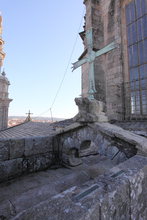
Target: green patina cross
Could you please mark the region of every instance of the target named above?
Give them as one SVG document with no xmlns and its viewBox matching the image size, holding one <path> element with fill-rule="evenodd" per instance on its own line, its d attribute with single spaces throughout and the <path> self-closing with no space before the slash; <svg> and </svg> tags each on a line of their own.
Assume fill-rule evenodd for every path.
<svg viewBox="0 0 147 220">
<path fill-rule="evenodd" d="M 87 45 L 87 49 L 88 51 L 86 57 L 74 63 L 73 64 L 72 71 L 73 71 L 82 65 L 88 62 L 89 64 L 89 74 L 88 72 L 89 83 L 88 98 L 90 99 L 94 99 L 94 95 L 96 92 L 95 84 L 94 71 L 94 62 L 95 58 L 107 53 L 108 52 L 116 48 L 117 47 L 115 42 L 113 42 L 109 44 L 103 48 L 95 52 L 93 49 L 93 39 L 92 28 L 86 32 Z"/>
</svg>

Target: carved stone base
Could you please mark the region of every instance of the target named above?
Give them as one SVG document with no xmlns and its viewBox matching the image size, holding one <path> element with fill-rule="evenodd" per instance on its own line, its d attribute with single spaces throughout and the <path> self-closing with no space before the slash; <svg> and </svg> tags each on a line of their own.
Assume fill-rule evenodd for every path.
<svg viewBox="0 0 147 220">
<path fill-rule="evenodd" d="M 103 102 L 93 99 L 94 100 L 90 100 L 87 98 L 75 98 L 76 105 L 77 105 L 79 109 L 79 113 L 74 117 L 74 121 L 81 122 L 108 122 L 108 119 L 104 111 L 104 106 Z"/>
</svg>

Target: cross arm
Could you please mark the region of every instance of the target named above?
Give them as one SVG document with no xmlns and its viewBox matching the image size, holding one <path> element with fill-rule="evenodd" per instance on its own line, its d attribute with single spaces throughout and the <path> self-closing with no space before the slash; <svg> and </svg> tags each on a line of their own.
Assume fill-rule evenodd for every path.
<svg viewBox="0 0 147 220">
<path fill-rule="evenodd" d="M 74 63 L 72 63 L 73 67 L 72 65 L 72 71 L 73 71 L 82 65 L 87 62 L 87 58 L 84 58 Z"/>
<path fill-rule="evenodd" d="M 97 57 L 110 51 L 116 48 L 117 46 L 115 42 L 113 42 L 109 44 L 103 48 L 96 52 L 96 57 Z"/>
</svg>

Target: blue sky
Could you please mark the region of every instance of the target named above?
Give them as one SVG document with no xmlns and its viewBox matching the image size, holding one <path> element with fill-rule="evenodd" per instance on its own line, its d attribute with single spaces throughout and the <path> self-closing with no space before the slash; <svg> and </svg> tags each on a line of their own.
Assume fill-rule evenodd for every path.
<svg viewBox="0 0 147 220">
<path fill-rule="evenodd" d="M 9 88 L 9 97 L 14 100 L 10 103 L 9 115 L 24 115 L 29 109 L 33 112 L 35 116 L 41 115 L 46 117 L 50 116 L 50 111 L 46 111 L 51 107 L 57 91 L 65 73 L 69 60 L 78 32 L 79 31 L 83 31 L 83 23 L 84 9 L 83 0 L 62 0 L 57 1 L 47 0 L 1 0 L 0 8 L 3 18 L 3 38 L 5 42 L 4 50 L 6 54 L 4 65 L 5 70 L 11 84 Z M 70 63 L 63 84 L 52 109 L 53 117 L 71 118 L 77 113 L 77 107 L 73 99 L 81 94 L 81 70 L 80 68 L 72 73 Z M 72 56 L 71 63 L 76 61 L 83 51 L 83 43 L 78 35 L 76 46 Z M 82 24 L 79 30 L 81 20 L 82 18 Z"/>
</svg>

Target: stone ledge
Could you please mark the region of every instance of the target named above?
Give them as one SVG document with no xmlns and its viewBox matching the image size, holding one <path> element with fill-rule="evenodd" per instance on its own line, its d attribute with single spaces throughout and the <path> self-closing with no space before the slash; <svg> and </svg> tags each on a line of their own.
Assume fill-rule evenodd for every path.
<svg viewBox="0 0 147 220">
<path fill-rule="evenodd" d="M 91 125 L 89 124 L 90 127 L 97 128 L 103 133 L 105 133 L 109 135 L 111 137 L 116 137 L 133 145 L 138 149 L 138 153 L 143 155 L 146 156 L 147 156 L 147 138 L 143 137 L 139 135 L 135 134 L 132 132 L 125 130 L 122 128 L 112 124 L 108 123 L 102 123 L 104 124 L 99 123 L 95 123 L 95 125 Z"/>
<path fill-rule="evenodd" d="M 56 220 L 61 219 L 77 220 L 102 219 L 146 219 L 146 215 L 147 211 L 146 206 L 146 196 L 147 192 L 146 188 L 147 180 L 147 157 L 135 156 L 122 164 L 120 164 L 117 168 L 113 168 L 111 172 L 106 175 L 95 178 L 92 186 L 90 182 L 86 182 L 86 189 L 84 186 L 80 188 L 76 186 L 69 189 L 60 194 L 48 199 L 33 207 L 18 214 L 16 217 L 12 218 L 13 220 L 30 219 L 38 219 L 48 218 Z M 128 162 L 131 165 L 128 169 Z M 119 173 L 123 169 L 123 173 Z"/>
</svg>

